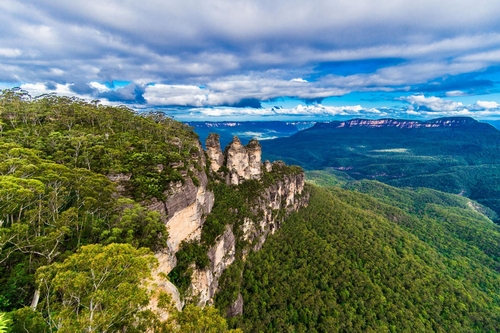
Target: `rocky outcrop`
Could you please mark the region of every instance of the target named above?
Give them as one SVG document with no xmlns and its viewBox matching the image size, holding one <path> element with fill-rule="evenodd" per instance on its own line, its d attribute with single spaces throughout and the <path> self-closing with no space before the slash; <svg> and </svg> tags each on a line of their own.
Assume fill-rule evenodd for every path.
<svg viewBox="0 0 500 333">
<path fill-rule="evenodd" d="M 243 146 L 239 138 L 235 136 L 232 141 L 225 150 L 225 154 L 226 166 L 229 171 L 228 178 L 228 183 L 235 185 L 241 184 L 244 180 L 253 179 L 260 179 L 262 173 L 261 168 L 262 163 L 261 162 L 262 149 L 259 143 L 256 139 L 252 139 L 247 146 Z"/>
<path fill-rule="evenodd" d="M 205 142 L 207 156 L 208 156 L 210 163 L 211 170 L 216 173 L 224 163 L 224 156 L 220 146 L 220 140 L 219 142 L 220 135 L 211 133 L 207 138 Z"/>
<path fill-rule="evenodd" d="M 304 172 L 289 174 L 284 174 L 278 179 L 260 192 L 260 196 L 253 201 L 251 208 L 254 218 L 246 218 L 240 223 L 235 220 L 233 225 L 227 225 L 223 234 L 216 239 L 216 244 L 210 248 L 208 255 L 210 262 L 209 268 L 194 271 L 190 293 L 193 298 L 197 300 L 199 305 L 204 305 L 213 302 L 213 298 L 217 291 L 219 279 L 226 268 L 235 261 L 236 252 L 235 247 L 236 241 L 234 228 L 241 228 L 243 239 L 247 245 L 242 252 L 243 258 L 251 251 L 257 251 L 261 249 L 268 235 L 278 230 L 282 223 L 291 212 L 296 211 L 302 207 L 307 206 L 309 198 L 308 194 L 304 190 L 305 181 Z M 275 162 L 272 167 L 276 170 L 285 168 L 284 162 Z M 234 304 L 233 312 L 237 313 L 243 305 L 242 301 Z"/>
<path fill-rule="evenodd" d="M 260 144 L 257 139 L 253 139 L 249 141 L 246 147 L 248 156 L 248 160 L 249 160 L 247 169 L 245 173 L 245 179 L 260 179 L 262 174 L 262 165 L 261 160 L 262 152 L 262 148 Z"/>
</svg>

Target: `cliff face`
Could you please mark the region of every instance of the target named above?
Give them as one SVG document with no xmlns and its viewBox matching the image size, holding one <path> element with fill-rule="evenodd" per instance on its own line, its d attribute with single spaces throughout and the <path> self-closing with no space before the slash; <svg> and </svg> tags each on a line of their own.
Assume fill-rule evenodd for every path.
<svg viewBox="0 0 500 333">
<path fill-rule="evenodd" d="M 235 185 L 241 184 L 244 180 L 253 179 L 260 179 L 262 172 L 261 168 L 262 164 L 261 161 L 262 149 L 259 143 L 256 139 L 252 139 L 246 147 L 242 145 L 238 137 L 235 136 L 232 141 L 225 150 L 225 154 L 226 166 L 229 171 L 228 178 L 228 183 Z M 213 160 L 211 156 L 210 158 L 212 163 L 217 164 L 216 155 Z M 220 169 L 211 169 L 216 172 Z"/>
<path fill-rule="evenodd" d="M 207 189 L 208 177 L 204 171 L 200 171 L 192 166 L 187 170 L 197 179 L 199 184 L 195 185 L 192 178 L 188 176 L 188 172 L 183 172 L 184 182 L 180 181 L 172 182 L 167 190 L 164 194 L 166 199 L 163 201 L 154 200 L 147 208 L 160 212 L 166 224 L 169 234 L 167 245 L 169 247 L 162 252 L 156 254 L 160 264 L 158 271 L 167 274 L 175 267 L 176 263 L 175 253 L 177 252 L 182 241 L 199 240 L 205 216 L 211 212 L 214 202 L 214 194 Z M 199 144 L 192 157 L 204 168 L 206 163 L 204 151 Z"/>
<path fill-rule="evenodd" d="M 305 177 L 303 173 L 300 174 L 286 175 L 282 179 L 275 182 L 264 190 L 254 206 L 253 211 L 255 215 L 261 215 L 263 218 L 255 222 L 248 219 L 244 220 L 243 228 L 244 240 L 249 242 L 252 246 L 252 250 L 260 250 L 266 239 L 269 234 L 273 234 L 280 226 L 286 216 L 302 207 L 307 206 L 309 198 L 307 193 L 304 193 Z M 273 167 L 282 167 L 282 162 L 274 162 Z M 283 216 L 279 217 L 279 212 L 282 212 Z"/>
<path fill-rule="evenodd" d="M 274 233 L 291 212 L 296 211 L 302 207 L 307 206 L 309 197 L 304 191 L 305 178 L 303 173 L 284 175 L 284 176 L 262 190 L 259 197 L 253 201 L 251 209 L 253 216 L 259 216 L 255 219 L 247 218 L 242 221 L 234 221 L 234 225 L 227 225 L 223 234 L 216 239 L 216 244 L 210 248 L 208 255 L 210 262 L 210 266 L 203 270 L 195 270 L 193 277 L 190 294 L 198 300 L 198 304 L 203 305 L 211 303 L 218 289 L 219 279 L 226 268 L 236 260 L 236 234 L 242 234 L 246 245 L 242 252 L 244 258 L 250 250 L 256 251 L 260 250 L 268 235 Z M 283 167 L 282 162 L 274 162 L 274 167 Z M 241 233 L 234 229 L 239 227 Z"/>
<path fill-rule="evenodd" d="M 304 192 L 304 174 L 301 170 L 291 173 L 279 173 L 285 166 L 283 162 L 261 163 L 262 148 L 257 140 L 252 140 L 245 147 L 236 136 L 227 148 L 222 152 L 217 135 L 210 135 L 206 141 L 206 151 L 198 144 L 191 156 L 191 165 L 178 164 L 169 166 L 179 169 L 185 181 L 172 182 L 164 194 L 165 200 L 153 200 L 148 204 L 148 208 L 159 212 L 163 218 L 169 233 L 167 248 L 156 254 L 160 265 L 153 274 L 156 288 L 170 294 L 176 308 L 181 309 L 185 300 L 195 301 L 201 305 L 211 303 L 219 285 L 219 279 L 226 268 L 234 262 L 237 256 L 236 245 L 239 240 L 247 244 L 240 254 L 244 256 L 250 251 L 260 249 L 268 236 L 276 231 L 289 213 L 307 205 L 309 196 Z M 192 263 L 191 285 L 182 296 L 175 285 L 163 278 L 164 274 L 169 274 L 177 265 L 176 255 L 183 241 L 191 241 L 200 242 L 203 226 L 207 216 L 211 213 L 215 198 L 214 194 L 209 188 L 209 177 L 235 188 L 248 180 L 257 181 L 261 187 L 257 197 L 251 199 L 250 211 L 253 217 L 232 221 L 225 226 L 224 230 L 215 240 L 215 244 L 209 247 L 207 253 L 209 264 L 203 269 L 197 269 Z M 109 177 L 121 186 L 130 179 L 130 175 L 110 175 Z M 280 175 L 264 183 L 260 178 L 275 171 Z M 207 174 L 205 153 L 211 163 Z M 149 307 L 155 309 L 154 299 Z M 159 170 L 164 166 L 158 166 Z"/>
</svg>

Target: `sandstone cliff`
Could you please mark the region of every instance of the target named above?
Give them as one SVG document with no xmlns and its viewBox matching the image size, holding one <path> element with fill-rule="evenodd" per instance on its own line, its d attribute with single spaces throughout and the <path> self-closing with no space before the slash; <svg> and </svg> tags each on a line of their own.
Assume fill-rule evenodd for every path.
<svg viewBox="0 0 500 333">
<path fill-rule="evenodd" d="M 184 173 L 185 178 L 183 183 L 182 181 L 172 182 L 165 194 L 165 201 L 154 200 L 148 207 L 161 213 L 167 226 L 169 234 L 167 245 L 169 247 L 162 252 L 156 254 L 160 264 L 158 271 L 167 274 L 175 267 L 176 263 L 175 254 L 179 249 L 180 244 L 184 241 L 191 240 L 199 240 L 205 216 L 211 212 L 214 202 L 214 194 L 207 189 L 208 179 L 207 174 L 203 171 L 199 171 L 191 164 Z M 197 151 L 193 152 L 192 158 L 196 162 L 204 169 L 206 161 L 204 152 L 200 144 L 196 147 Z M 190 172 L 194 177 L 187 177 Z M 193 178 L 199 183 L 195 185 Z"/>
<path fill-rule="evenodd" d="M 308 203 L 308 195 L 304 191 L 304 174 L 301 169 L 294 169 L 287 167 L 281 162 L 261 162 L 262 148 L 257 140 L 251 140 L 245 147 L 236 136 L 223 153 L 220 147 L 218 135 L 210 135 L 206 141 L 206 151 L 202 150 L 201 143 L 193 150 L 190 161 L 181 162 L 170 166 L 179 170 L 184 179 L 170 183 L 164 194 L 164 200 L 152 199 L 148 204 L 148 208 L 160 212 L 169 232 L 167 248 L 156 254 L 160 264 L 153 275 L 157 289 L 171 294 L 175 306 L 180 310 L 186 301 L 196 302 L 201 305 L 212 303 L 219 286 L 219 279 L 226 268 L 234 262 L 236 258 L 244 256 L 250 251 L 260 249 L 268 236 L 276 231 L 289 213 L 297 210 Z M 248 210 L 248 216 L 234 215 L 233 220 L 227 221 L 223 230 L 211 244 L 202 244 L 203 227 L 215 204 L 216 196 L 210 186 L 210 182 L 227 183 L 228 189 L 239 193 L 239 186 L 246 186 L 247 180 L 255 188 L 249 197 L 244 198 L 243 207 L 235 206 L 230 209 L 234 212 Z M 205 250 L 209 262 L 204 268 L 198 268 L 193 262 L 187 271 L 181 273 L 187 275 L 191 282 L 189 288 L 179 291 L 178 287 L 162 278 L 173 270 L 178 264 L 176 256 L 186 242 L 197 244 Z M 131 175 L 110 175 L 109 177 L 121 186 L 129 180 Z M 243 249 L 237 250 L 237 243 L 244 244 Z M 154 301 L 149 305 L 155 309 Z M 161 170 L 164 166 L 159 165 L 157 169 Z"/>
<path fill-rule="evenodd" d="M 238 255 L 236 249 L 237 235 L 243 238 L 239 240 L 245 244 L 240 255 L 244 258 L 250 250 L 256 251 L 260 250 L 268 235 L 274 233 L 289 214 L 307 205 L 309 197 L 304 191 L 304 173 L 284 175 L 267 186 L 263 187 L 258 196 L 249 202 L 251 217 L 247 217 L 240 221 L 234 221 L 232 225 L 227 225 L 223 234 L 218 237 L 215 244 L 209 250 L 208 256 L 211 264 L 203 270 L 194 270 L 190 292 L 190 297 L 194 297 L 201 306 L 211 302 L 218 289 L 219 279 L 226 268 L 235 261 Z M 284 167 L 281 161 L 273 164 L 276 169 Z"/>
<path fill-rule="evenodd" d="M 427 121 L 393 119 L 379 119 L 375 120 L 363 119 L 353 119 L 345 121 L 334 121 L 327 123 L 316 123 L 313 128 L 317 129 L 322 128 L 343 128 L 362 127 L 375 128 L 390 127 L 410 129 L 419 128 L 431 128 L 454 127 L 461 127 L 474 125 L 478 123 L 475 119 L 467 117 L 448 117 L 444 118 L 440 118 Z"/>
<path fill-rule="evenodd" d="M 262 172 L 262 165 L 261 160 L 262 150 L 260 144 L 256 139 L 252 139 L 246 147 L 242 145 L 238 137 L 235 136 L 232 141 L 225 150 L 225 154 L 226 166 L 229 172 L 228 175 L 228 183 L 235 185 L 241 184 L 244 181 L 250 179 L 260 179 Z M 211 160 L 212 163 L 216 163 L 216 161 Z"/>
</svg>

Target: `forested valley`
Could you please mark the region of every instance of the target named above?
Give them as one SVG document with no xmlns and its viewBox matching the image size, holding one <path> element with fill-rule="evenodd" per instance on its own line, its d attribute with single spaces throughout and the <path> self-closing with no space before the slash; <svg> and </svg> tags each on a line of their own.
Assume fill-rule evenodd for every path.
<svg viewBox="0 0 500 333">
<path fill-rule="evenodd" d="M 244 303 L 244 314 L 230 319 L 231 324 L 249 332 L 496 332 L 500 323 L 500 259 L 499 254 L 500 228 L 484 215 L 471 208 L 468 199 L 428 189 L 411 190 L 397 189 L 375 181 L 361 181 L 333 187 L 324 188 L 313 186 L 309 206 L 291 217 L 279 232 L 268 240 L 261 251 L 252 253 L 247 261 L 235 264 L 223 275 L 221 292 L 217 295 L 216 304 L 223 312 L 240 294 Z"/>
<path fill-rule="evenodd" d="M 265 158 L 283 160 L 288 163 L 298 165 L 307 170 L 329 170 L 352 179 L 374 179 L 396 187 L 425 187 L 468 197 L 484 205 L 500 215 L 500 131 L 489 124 L 467 117 L 450 117 L 433 119 L 426 121 L 387 119 L 374 120 L 358 119 L 342 122 L 318 123 L 313 127 L 299 132 L 289 137 L 266 141 L 262 143 Z"/>
</svg>

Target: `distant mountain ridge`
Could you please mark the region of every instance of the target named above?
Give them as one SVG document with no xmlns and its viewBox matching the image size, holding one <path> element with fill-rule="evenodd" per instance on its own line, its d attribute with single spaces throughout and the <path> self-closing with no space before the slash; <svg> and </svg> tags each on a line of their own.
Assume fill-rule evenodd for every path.
<svg viewBox="0 0 500 333">
<path fill-rule="evenodd" d="M 291 164 L 297 164 L 308 170 L 322 170 L 326 168 L 340 172 L 353 179 L 373 179 L 398 187 L 426 187 L 469 197 L 490 208 L 500 215 L 500 131 L 491 125 L 468 117 L 445 117 L 427 121 L 388 119 L 371 120 L 357 119 L 316 124 L 312 127 L 285 138 L 263 141 L 264 159 L 284 161 Z"/>
<path fill-rule="evenodd" d="M 313 129 L 331 128 L 356 127 L 362 127 L 377 128 L 386 127 L 409 128 L 430 128 L 453 127 L 458 127 L 476 125 L 480 124 L 480 126 L 484 125 L 471 117 L 447 117 L 434 119 L 428 121 L 410 120 L 395 119 L 389 118 L 373 120 L 357 118 L 345 121 L 334 121 L 326 123 L 316 123 L 313 127 Z"/>
</svg>

